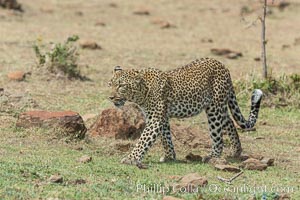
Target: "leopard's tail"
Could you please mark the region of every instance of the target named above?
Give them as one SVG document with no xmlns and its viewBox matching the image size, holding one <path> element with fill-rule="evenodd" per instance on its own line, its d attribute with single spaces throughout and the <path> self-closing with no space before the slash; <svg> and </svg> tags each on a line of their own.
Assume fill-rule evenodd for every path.
<svg viewBox="0 0 300 200">
<path fill-rule="evenodd" d="M 255 124 L 257 119 L 258 119 L 258 115 L 260 107 L 261 100 L 263 95 L 263 92 L 259 89 L 255 89 L 252 94 L 251 99 L 251 110 L 247 121 L 242 114 L 239 108 L 234 90 L 231 83 L 231 88 L 229 93 L 229 97 L 228 104 L 232 115 L 237 124 L 244 130 L 253 128 Z"/>
</svg>

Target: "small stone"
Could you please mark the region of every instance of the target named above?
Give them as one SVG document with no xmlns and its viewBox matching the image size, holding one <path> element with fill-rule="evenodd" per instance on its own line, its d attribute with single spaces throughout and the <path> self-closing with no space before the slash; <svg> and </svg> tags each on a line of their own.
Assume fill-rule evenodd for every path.
<svg viewBox="0 0 300 200">
<path fill-rule="evenodd" d="M 163 200 L 182 200 L 184 199 L 174 197 L 172 196 L 165 196 L 164 195 Z"/>
<path fill-rule="evenodd" d="M 274 166 L 274 160 L 275 159 L 271 158 L 264 157 L 261 161 L 261 163 L 266 164 L 269 166 Z"/>
<path fill-rule="evenodd" d="M 294 150 L 296 150 L 296 152 L 300 152 L 300 147 L 298 147 Z"/>
<path fill-rule="evenodd" d="M 85 49 L 89 49 L 93 50 L 102 49 L 102 47 L 95 42 L 93 41 L 84 41 L 80 43 L 81 48 Z"/>
<path fill-rule="evenodd" d="M 98 21 L 93 25 L 98 26 L 106 26 L 106 23 L 102 21 Z"/>
<path fill-rule="evenodd" d="M 213 40 L 210 38 L 202 38 L 201 41 L 203 43 L 213 43 Z"/>
<path fill-rule="evenodd" d="M 235 59 L 239 57 L 242 57 L 243 56 L 241 52 L 237 52 L 226 48 L 213 48 L 211 49 L 211 53 L 212 53 L 219 56 L 225 56 L 227 58 L 231 59 Z"/>
<path fill-rule="evenodd" d="M 53 183 L 62 183 L 63 181 L 63 177 L 57 174 L 53 175 L 52 174 L 48 180 Z"/>
<path fill-rule="evenodd" d="M 200 155 L 196 155 L 192 153 L 188 153 L 190 154 L 186 155 L 185 159 L 186 157 L 186 160 L 191 161 L 195 161 L 202 162 L 202 157 Z"/>
<path fill-rule="evenodd" d="M 108 7 L 116 8 L 119 6 L 117 4 L 112 2 L 112 3 L 107 4 L 110 6 Z"/>
<path fill-rule="evenodd" d="M 133 13 L 133 14 L 138 15 L 150 15 L 150 13 L 148 9 L 146 9 L 140 8 L 142 9 L 135 10 Z"/>
<path fill-rule="evenodd" d="M 26 73 L 22 71 L 16 71 L 8 73 L 7 77 L 11 80 L 18 81 L 23 81 L 25 79 L 26 75 Z"/>
<path fill-rule="evenodd" d="M 267 169 L 268 165 L 266 164 L 261 163 L 261 161 L 253 158 L 250 158 L 242 162 L 241 167 L 245 168 L 243 169 L 253 170 L 257 170 L 262 171 L 266 169 Z"/>
<path fill-rule="evenodd" d="M 256 57 L 255 56 L 254 61 L 260 61 L 262 59 L 260 57 Z"/>
<path fill-rule="evenodd" d="M 92 161 L 92 157 L 87 155 L 86 155 L 82 156 L 82 157 L 78 159 L 78 162 L 83 163 L 87 163 Z"/>
<path fill-rule="evenodd" d="M 75 15 L 79 16 L 83 16 L 84 15 L 82 11 L 75 11 Z"/>
<path fill-rule="evenodd" d="M 236 173 L 241 171 L 239 168 L 231 165 L 223 165 L 217 164 L 216 163 L 215 168 L 222 171 L 232 172 L 236 172 Z"/>
</svg>

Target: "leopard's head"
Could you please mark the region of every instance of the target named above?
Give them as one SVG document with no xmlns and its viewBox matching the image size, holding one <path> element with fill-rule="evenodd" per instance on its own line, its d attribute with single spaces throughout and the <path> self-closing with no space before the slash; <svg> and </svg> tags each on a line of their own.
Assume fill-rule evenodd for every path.
<svg viewBox="0 0 300 200">
<path fill-rule="evenodd" d="M 139 105 L 141 105 L 144 101 L 147 95 L 148 88 L 146 85 L 145 81 L 138 71 L 136 70 L 123 70 L 120 66 L 116 66 L 114 69 L 113 76 L 109 82 L 109 86 L 112 90 L 111 95 L 109 98 L 111 102 L 113 102 L 115 106 L 120 107 L 124 105 L 126 101 L 137 103 Z"/>
</svg>

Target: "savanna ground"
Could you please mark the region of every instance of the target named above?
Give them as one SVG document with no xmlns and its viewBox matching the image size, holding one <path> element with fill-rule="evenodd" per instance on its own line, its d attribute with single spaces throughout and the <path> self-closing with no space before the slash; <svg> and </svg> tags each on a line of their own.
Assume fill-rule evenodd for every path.
<svg viewBox="0 0 300 200">
<path fill-rule="evenodd" d="M 254 1 L 200 1 L 196 0 L 123 1 L 96 0 L 86 1 L 80 0 L 66 1 L 49 0 L 29 1 L 21 0 L 25 13 L 0 10 L 0 86 L 6 91 L 17 96 L 29 96 L 39 105 L 34 109 L 55 110 L 73 110 L 82 114 L 98 114 L 103 110 L 113 105 L 107 100 L 109 90 L 106 85 L 114 66 L 118 65 L 129 68 L 156 67 L 163 70 L 173 69 L 201 57 L 214 57 L 227 65 L 237 86 L 237 94 L 242 110 L 247 117 L 250 106 L 250 89 L 253 80 L 259 80 L 261 76 L 261 63 L 253 59 L 260 56 L 260 23 L 249 26 L 257 17 L 256 12 L 240 16 L 242 6 L 251 9 Z M 58 137 L 56 131 L 43 129 L 21 129 L 14 126 L 19 112 L 31 109 L 20 106 L 11 110 L 0 110 L 0 199 L 161 199 L 163 194 L 156 192 L 145 192 L 136 188 L 142 185 L 152 189 L 155 185 L 168 186 L 175 182 L 177 177 L 194 172 L 208 179 L 208 187 L 195 193 L 190 194 L 182 192 L 168 194 L 186 199 L 248 199 L 254 195 L 249 192 L 239 193 L 232 191 L 233 187 L 267 187 L 266 195 L 258 190 L 256 195 L 260 198 L 264 195 L 271 199 L 272 193 L 271 189 L 275 187 L 278 193 L 287 193 L 293 199 L 300 199 L 300 133 L 299 93 L 287 97 L 265 96 L 261 111 L 255 132 L 240 132 L 241 141 L 245 153 L 260 154 L 267 157 L 275 158 L 275 165 L 264 171 L 246 171 L 229 186 L 217 180 L 217 176 L 232 177 L 232 173 L 217 171 L 210 165 L 194 162 L 158 163 L 162 151 L 159 141 L 146 157 L 144 162 L 150 165 L 146 170 L 119 164 L 120 159 L 128 153 L 117 150 L 115 145 L 123 142 L 101 137 L 93 138 L 88 137 L 85 141 L 67 143 Z M 300 48 L 295 39 L 300 37 L 300 4 L 295 0 L 282 11 L 273 7 L 272 12 L 267 18 L 267 45 L 268 61 L 273 77 L 300 73 L 300 65 L 299 56 Z M 37 42 L 61 42 L 73 34 L 80 36 L 80 40 L 94 40 L 102 46 L 102 50 L 91 50 L 79 49 L 81 72 L 92 81 L 71 81 L 55 79 L 48 79 L 35 73 L 36 59 L 32 46 Z M 205 113 L 200 116 L 182 121 L 172 120 L 184 126 L 198 127 L 201 134 L 208 134 Z M 244 53 L 241 58 L 232 60 L 211 54 L 210 48 L 228 48 Z M 185 155 L 190 152 L 202 155 L 206 153 L 203 149 L 191 149 L 175 140 L 177 154 L 179 160 L 184 160 Z M 7 73 L 15 70 L 29 71 L 33 74 L 22 82 L 8 81 Z M 48 178 L 54 174 L 59 174 L 65 179 L 62 184 L 49 183 Z M 83 155 L 90 155 L 94 159 L 90 163 L 82 164 L 75 161 Z M 166 20 L 175 26 L 163 29 L 152 21 Z M 145 8 L 151 15 L 134 15 L 133 11 Z M 102 21 L 106 26 L 94 25 Z M 230 161 L 234 165 L 238 165 L 239 161 Z M 284 106 L 280 106 L 283 101 L 288 103 Z M 86 125 L 92 125 L 93 119 Z M 216 192 L 216 186 L 222 190 Z M 269 98 L 275 99 L 273 104 Z"/>
</svg>

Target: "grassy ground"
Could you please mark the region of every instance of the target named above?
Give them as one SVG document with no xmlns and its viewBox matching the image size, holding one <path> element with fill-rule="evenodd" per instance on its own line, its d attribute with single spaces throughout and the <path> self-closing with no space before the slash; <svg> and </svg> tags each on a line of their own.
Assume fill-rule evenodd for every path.
<svg viewBox="0 0 300 200">
<path fill-rule="evenodd" d="M 92 113 L 97 114 L 104 109 L 113 106 L 106 100 L 109 93 L 106 83 L 115 65 L 138 68 L 149 66 L 154 66 L 164 70 L 171 69 L 191 61 L 196 58 L 209 56 L 214 57 L 210 52 L 210 48 L 229 48 L 243 53 L 243 57 L 235 60 L 218 57 L 216 58 L 225 63 L 231 71 L 234 80 L 248 81 L 253 77 L 260 77 L 261 65 L 253 59 L 260 55 L 260 25 L 244 28 L 258 15 L 254 13 L 245 16 L 246 23 L 240 15 L 241 6 L 251 6 L 250 2 L 233 0 L 230 4 L 224 1 L 178 1 L 163 0 L 152 2 L 114 1 L 116 6 L 112 6 L 110 1 L 59 1 L 53 0 L 27 1 L 23 0 L 24 14 L 16 14 L 12 12 L 0 10 L 0 86 L 10 93 L 22 95 L 26 93 L 38 103 L 37 109 L 56 110 L 74 110 L 83 115 Z M 217 171 L 209 164 L 189 163 L 158 163 L 162 151 L 159 143 L 150 151 L 144 161 L 151 166 L 146 170 L 140 170 L 135 167 L 118 164 L 120 159 L 128 153 L 117 150 L 116 145 L 125 142 L 104 138 L 89 138 L 84 141 L 68 143 L 56 137 L 59 132 L 42 129 L 21 129 L 15 127 L 16 115 L 27 108 L 17 107 L 8 112 L 0 112 L 0 199 L 141 199 L 161 199 L 163 195 L 152 190 L 144 191 L 141 186 L 147 189 L 157 186 L 166 187 L 173 184 L 180 176 L 193 172 L 206 177 L 209 183 L 207 187 L 193 194 L 181 193 L 169 194 L 187 199 L 219 199 L 227 197 L 231 199 L 247 199 L 252 196 L 251 192 L 237 193 L 233 188 L 246 186 L 250 189 L 266 186 L 267 194 L 271 196 L 271 190 L 278 189 L 278 193 L 287 193 L 294 199 L 300 199 L 300 161 L 299 108 L 290 106 L 280 108 L 262 107 L 256 132 L 240 133 L 242 143 L 245 153 L 254 153 L 275 159 L 275 166 L 261 172 L 255 171 L 247 171 L 230 186 L 224 184 L 215 179 L 218 175 L 229 178 L 231 173 Z M 80 63 L 82 67 L 82 72 L 92 80 L 87 82 L 55 80 L 48 81 L 34 73 L 35 58 L 32 46 L 38 38 L 45 42 L 60 42 L 72 34 L 78 34 L 82 41 L 87 39 L 98 42 L 102 46 L 103 50 L 80 50 Z M 300 27 L 295 25 L 299 20 L 300 7 L 297 1 L 291 1 L 292 5 L 282 12 L 275 8 L 267 20 L 268 60 L 275 77 L 285 74 L 300 73 L 299 52 L 300 45 L 295 45 L 295 38 L 299 37 Z M 202 131 L 207 130 L 205 115 L 201 113 L 198 117 L 179 122 L 175 120 L 171 123 L 181 123 L 186 126 L 199 127 Z M 9 81 L 5 74 L 14 70 L 32 71 L 32 76 L 23 82 Z M 188 151 L 203 155 L 205 149 L 190 149 L 175 140 L 176 148 L 179 160 L 183 160 Z M 237 93 L 241 107 L 245 114 L 249 109 L 249 91 Z M 175 25 L 175 28 L 161 29 L 151 21 L 158 19 L 166 20 Z M 62 184 L 49 183 L 48 178 L 54 174 L 60 174 L 64 179 Z M 136 9 L 149 9 L 150 16 L 141 16 L 132 14 Z M 93 156 L 92 162 L 85 164 L 76 161 L 83 155 Z M 202 39 L 212 38 L 213 43 L 204 43 Z M 106 23 L 106 26 L 94 26 L 99 21 Z M 239 165 L 235 160 L 230 164 Z M 259 189 L 257 195 L 263 195 Z M 283 45 L 289 46 L 283 49 Z"/>
</svg>

